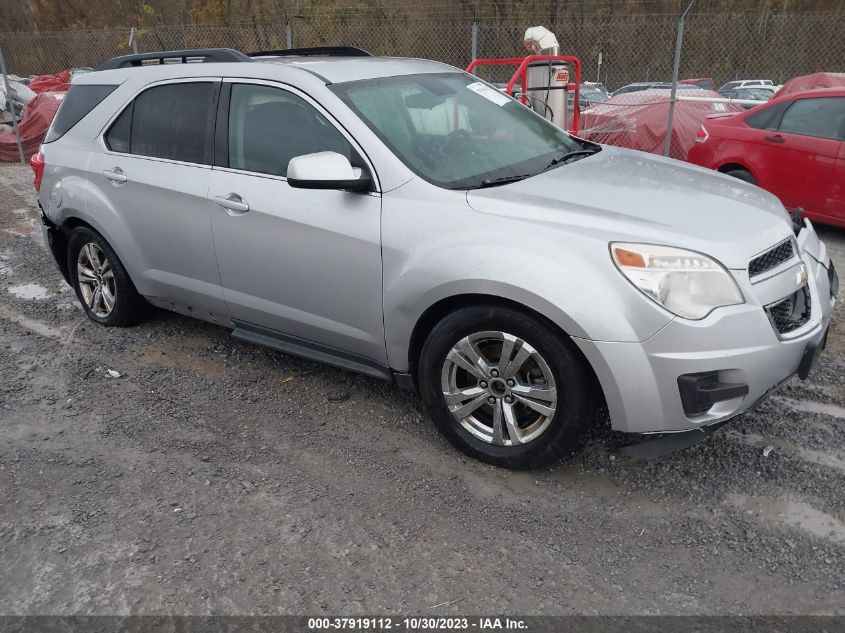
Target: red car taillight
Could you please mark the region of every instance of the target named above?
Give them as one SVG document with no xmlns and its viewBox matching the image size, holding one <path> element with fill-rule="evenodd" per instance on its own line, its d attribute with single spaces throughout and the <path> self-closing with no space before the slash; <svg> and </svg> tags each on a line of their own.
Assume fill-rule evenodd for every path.
<svg viewBox="0 0 845 633">
<path fill-rule="evenodd" d="M 34 187 L 37 193 L 40 191 L 45 164 L 44 156 L 40 150 L 30 158 L 30 163 L 34 173 Z"/>
<path fill-rule="evenodd" d="M 695 142 L 703 143 L 709 140 L 710 135 L 703 123 L 696 134 Z"/>
</svg>

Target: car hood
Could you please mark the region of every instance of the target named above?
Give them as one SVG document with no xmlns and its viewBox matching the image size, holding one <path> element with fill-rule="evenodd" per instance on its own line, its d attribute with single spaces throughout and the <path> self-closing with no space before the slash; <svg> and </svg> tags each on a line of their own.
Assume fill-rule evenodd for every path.
<svg viewBox="0 0 845 633">
<path fill-rule="evenodd" d="M 730 177 L 682 162 L 640 152 L 605 146 L 601 152 L 515 183 L 491 188 L 471 190 L 467 193 L 467 202 L 474 210 L 565 228 L 611 241 L 635 241 L 675 246 L 706 253 L 731 269 L 745 269 L 750 258 L 793 234 L 791 223 L 782 204 L 772 195 L 756 187 Z"/>
</svg>

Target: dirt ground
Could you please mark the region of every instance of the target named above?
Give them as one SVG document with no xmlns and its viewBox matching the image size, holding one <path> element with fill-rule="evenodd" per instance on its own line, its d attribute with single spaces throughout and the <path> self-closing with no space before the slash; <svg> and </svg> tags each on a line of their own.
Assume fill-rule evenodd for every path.
<svg viewBox="0 0 845 633">
<path fill-rule="evenodd" d="M 313 364 L 233 340 L 225 329 L 163 312 L 142 326 L 124 330 L 100 328 L 87 320 L 41 244 L 29 169 L 5 166 L 0 175 L 0 614 L 524 614 L 845 614 L 845 317 L 840 305 L 825 352 L 806 383 L 795 379 L 754 413 L 743 415 L 694 448 L 652 461 L 636 461 L 614 452 L 632 438 L 597 427 L 584 449 L 556 468 L 526 473 L 506 472 L 462 457 L 434 432 L 419 402 L 382 383 Z M 820 229 L 841 270 L 845 273 L 845 230 Z"/>
</svg>

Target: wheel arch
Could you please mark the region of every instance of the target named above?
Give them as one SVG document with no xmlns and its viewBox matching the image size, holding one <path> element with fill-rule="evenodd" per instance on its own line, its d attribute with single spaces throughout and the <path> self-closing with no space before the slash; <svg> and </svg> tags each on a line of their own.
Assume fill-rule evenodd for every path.
<svg viewBox="0 0 845 633">
<path fill-rule="evenodd" d="M 54 234 L 54 239 L 60 242 L 54 247 L 54 254 L 60 267 L 60 269 L 66 280 L 70 283 L 70 276 L 68 268 L 67 253 L 71 233 L 78 228 L 86 228 L 101 236 L 109 245 L 115 253 L 117 257 L 133 284 L 135 284 L 135 280 L 130 272 L 127 268 L 123 259 L 113 243 L 103 230 L 77 215 L 68 215 L 57 228 Z"/>
<path fill-rule="evenodd" d="M 735 161 L 731 161 L 723 164 L 716 170 L 721 173 L 726 174 L 731 171 L 738 170 L 746 171 L 754 178 L 756 182 L 760 182 L 755 171 L 746 164 Z"/>
<path fill-rule="evenodd" d="M 582 362 L 587 371 L 591 384 L 597 394 L 604 398 L 598 378 L 592 365 L 577 345 L 572 344 L 569 334 L 553 320 L 541 312 L 527 305 L 506 297 L 476 292 L 446 296 L 427 308 L 415 322 L 408 345 L 408 366 L 414 390 L 418 385 L 418 366 L 423 345 L 435 326 L 450 313 L 462 308 L 482 305 L 509 308 L 535 318 L 555 332 Z"/>
</svg>

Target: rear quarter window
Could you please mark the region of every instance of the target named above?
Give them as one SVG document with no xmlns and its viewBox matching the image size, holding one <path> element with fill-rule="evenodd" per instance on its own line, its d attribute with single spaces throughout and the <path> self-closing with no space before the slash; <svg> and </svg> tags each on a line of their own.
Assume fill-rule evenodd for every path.
<svg viewBox="0 0 845 633">
<path fill-rule="evenodd" d="M 106 145 L 113 151 L 141 156 L 166 159 L 197 164 L 211 164 L 213 145 L 212 136 L 219 84 L 214 82 L 181 82 L 151 87 L 137 96 L 115 120 L 105 136 Z"/>
<path fill-rule="evenodd" d="M 754 109 L 753 113 L 746 116 L 745 123 L 750 127 L 763 130 L 777 130 L 784 112 L 788 106 L 793 102 L 787 101 L 768 107 L 758 107 Z"/>
<path fill-rule="evenodd" d="M 86 85 L 72 85 L 62 102 L 43 142 L 50 143 L 60 138 L 70 130 L 110 94 L 116 89 L 118 85 Z"/>
</svg>

